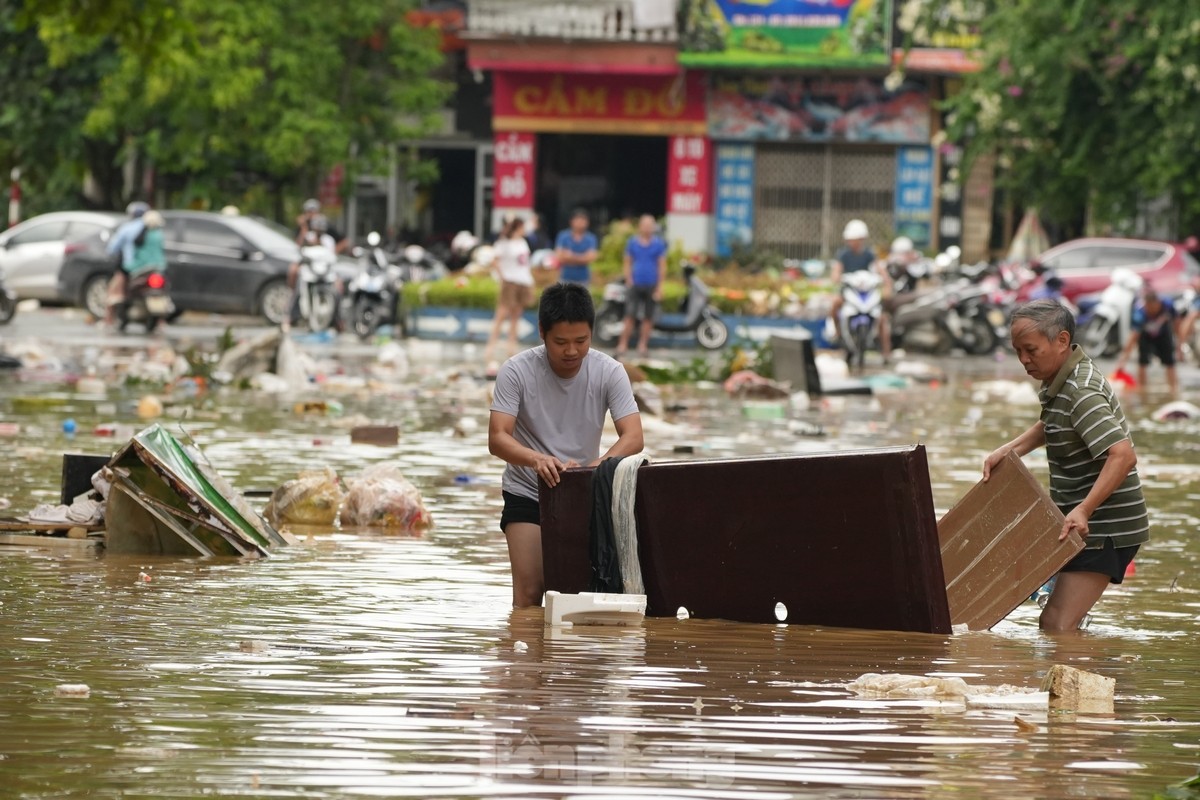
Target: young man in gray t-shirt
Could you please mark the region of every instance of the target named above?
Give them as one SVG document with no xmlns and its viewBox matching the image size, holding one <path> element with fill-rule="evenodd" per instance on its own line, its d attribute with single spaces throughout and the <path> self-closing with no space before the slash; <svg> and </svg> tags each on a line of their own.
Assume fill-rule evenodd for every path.
<svg viewBox="0 0 1200 800">
<path fill-rule="evenodd" d="M 539 606 L 544 590 L 538 492 L 538 477 L 551 487 L 558 485 L 560 472 L 572 467 L 597 464 L 604 458 L 633 455 L 643 450 L 643 437 L 640 417 L 627 374 L 621 364 L 603 353 L 589 350 L 595 315 L 591 296 L 584 286 L 559 283 L 544 290 L 539 307 L 539 331 L 544 344 L 518 354 L 504 363 L 497 374 L 489 425 L 489 451 L 508 463 L 502 482 L 504 505 L 500 525 L 506 536 L 513 578 L 514 607 Z M 599 448 L 606 415 L 611 413 L 619 438 L 601 458 Z"/>
</svg>

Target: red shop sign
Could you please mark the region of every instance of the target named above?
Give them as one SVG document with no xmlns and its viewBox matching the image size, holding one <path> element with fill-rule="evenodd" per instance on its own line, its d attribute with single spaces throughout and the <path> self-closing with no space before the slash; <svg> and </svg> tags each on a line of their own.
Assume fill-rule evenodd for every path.
<svg viewBox="0 0 1200 800">
<path fill-rule="evenodd" d="M 536 137 L 533 133 L 496 131 L 494 145 L 494 204 L 495 208 L 528 209 L 533 208 L 536 158 Z"/>
<path fill-rule="evenodd" d="M 523 131 L 666 135 L 705 135 L 707 127 L 704 74 L 693 72 L 667 76 L 618 74 L 497 72 L 494 76 L 494 125 L 496 129 Z"/>
<path fill-rule="evenodd" d="M 672 136 L 669 143 L 668 178 L 668 214 L 707 214 L 711 212 L 711 144 L 709 139 L 703 136 Z"/>
</svg>

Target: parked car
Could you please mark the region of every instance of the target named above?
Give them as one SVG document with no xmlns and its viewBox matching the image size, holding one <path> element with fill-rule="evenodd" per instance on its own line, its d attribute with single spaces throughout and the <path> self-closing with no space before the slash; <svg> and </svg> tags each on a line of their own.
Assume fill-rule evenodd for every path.
<svg viewBox="0 0 1200 800">
<path fill-rule="evenodd" d="M 274 325 L 286 318 L 291 303 L 291 291 L 286 284 L 287 266 L 297 260 L 300 252 L 294 241 L 268 226 L 249 217 L 192 211 L 163 211 L 165 246 L 172 299 L 178 314 L 188 310 L 261 315 Z M 69 244 L 59 279 L 59 294 L 98 317 L 104 316 L 107 282 L 115 267 L 115 259 L 106 253 L 106 243 L 120 220 L 82 241 Z"/>
<path fill-rule="evenodd" d="M 0 233 L 0 270 L 5 276 L 8 287 L 20 299 L 33 298 L 41 301 L 64 302 L 70 301 L 59 294 L 59 275 L 68 242 L 85 238 L 112 228 L 122 216 L 114 212 L 64 211 L 36 216 Z"/>
<path fill-rule="evenodd" d="M 1045 270 L 1051 272 L 1062 281 L 1062 294 L 1070 301 L 1077 302 L 1080 297 L 1101 292 L 1110 284 L 1113 270 L 1121 267 L 1128 268 L 1142 277 L 1144 281 L 1165 296 L 1176 295 L 1189 285 L 1193 276 L 1200 275 L 1200 265 L 1187 251 L 1183 245 L 1149 240 L 1110 238 L 1083 238 L 1061 244 L 1045 252 L 1035 263 Z M 1025 301 L 1042 286 L 1043 279 L 1024 285 L 1018 299 Z"/>
</svg>

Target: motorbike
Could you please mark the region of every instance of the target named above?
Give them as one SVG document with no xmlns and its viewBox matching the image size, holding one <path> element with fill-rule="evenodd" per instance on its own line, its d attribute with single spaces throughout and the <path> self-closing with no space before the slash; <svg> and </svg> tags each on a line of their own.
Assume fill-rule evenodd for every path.
<svg viewBox="0 0 1200 800">
<path fill-rule="evenodd" d="M 971 355 L 985 354 L 993 351 L 1004 337 L 1006 290 L 1001 283 L 997 285 L 996 272 L 985 262 L 956 269 L 958 276 L 938 286 L 926 289 L 918 289 L 918 283 L 932 272 L 949 268 L 950 259 L 939 256 L 940 262 L 917 262 L 908 266 L 898 278 L 894 272 L 896 295 L 890 300 L 892 346 L 911 350 L 940 353 L 956 347 Z"/>
<path fill-rule="evenodd" d="M 324 246 L 306 246 L 301 249 L 300 268 L 296 287 L 299 315 L 312 332 L 319 332 L 335 326 L 338 314 L 337 279 L 335 269 L 337 257 L 334 251 Z"/>
<path fill-rule="evenodd" d="M 127 286 L 124 299 L 116 305 L 114 311 L 118 329 L 123 332 L 131 322 L 141 324 L 147 333 L 153 331 L 160 323 L 173 317 L 176 309 L 170 295 L 169 286 L 165 273 L 158 270 L 147 270 L 127 278 Z"/>
<path fill-rule="evenodd" d="M 1134 305 L 1143 286 L 1143 279 L 1131 270 L 1120 268 L 1113 271 L 1111 284 L 1101 292 L 1093 306 L 1081 301 L 1081 312 L 1077 337 L 1084 350 L 1093 355 L 1108 357 L 1116 355 L 1127 341 L 1132 330 L 1132 318 Z"/>
<path fill-rule="evenodd" d="M 403 269 L 391 261 L 381 246 L 381 236 L 376 232 L 371 232 L 367 238 L 368 249 L 361 252 L 361 271 L 350 281 L 346 291 L 345 318 L 349 319 L 353 332 L 364 341 L 370 339 L 379 327 L 391 324 L 395 335 L 407 336 L 408 329 L 406 316 L 403 311 Z"/>
<path fill-rule="evenodd" d="M 707 350 L 718 350 L 727 343 L 729 336 L 728 327 L 710 301 L 711 291 L 697 275 L 695 265 L 685 261 L 683 268 L 683 274 L 687 287 L 687 293 L 679 308 L 684 317 L 682 322 L 675 324 L 666 324 L 656 317 L 653 330 L 669 334 L 690 333 L 694 335 L 698 344 Z M 596 339 L 607 348 L 618 343 L 623 328 L 626 306 L 627 289 L 623 277 L 605 286 L 602 306 L 596 315 L 595 330 Z"/>
<path fill-rule="evenodd" d="M 862 369 L 866 351 L 878 340 L 881 316 L 883 312 L 882 277 L 869 270 L 859 270 L 843 275 L 841 286 L 842 305 L 838 313 L 838 332 L 846 352 L 847 365 Z"/>
<path fill-rule="evenodd" d="M 9 323 L 13 318 L 16 312 L 17 302 L 17 297 L 15 293 L 6 286 L 3 270 L 0 268 L 0 326 Z"/>
<path fill-rule="evenodd" d="M 445 264 L 433 256 L 430 252 L 420 245 L 408 245 L 401 252 L 399 261 L 405 281 L 416 283 L 437 280 L 446 276 L 448 271 Z"/>
</svg>

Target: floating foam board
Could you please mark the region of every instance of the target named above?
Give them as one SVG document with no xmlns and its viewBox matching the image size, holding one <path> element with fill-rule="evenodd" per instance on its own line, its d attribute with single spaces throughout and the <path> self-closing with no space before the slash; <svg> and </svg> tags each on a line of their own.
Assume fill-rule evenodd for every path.
<svg viewBox="0 0 1200 800">
<path fill-rule="evenodd" d="M 952 624 L 966 624 L 970 630 L 987 630 L 1003 620 L 1085 546 L 1073 531 L 1065 541 L 1057 541 L 1065 518 L 1038 480 L 1026 468 L 1019 457 L 1011 453 L 993 471 L 989 481 L 976 484 L 938 523 L 942 566 L 946 579 L 946 590 Z"/>
<path fill-rule="evenodd" d="M 578 625 L 615 625 L 628 626 L 640 624 L 644 618 L 646 607 L 646 595 L 635 594 L 591 593 L 565 594 L 549 590 L 546 594 L 545 617 L 546 624 L 555 627 Z"/>
</svg>

